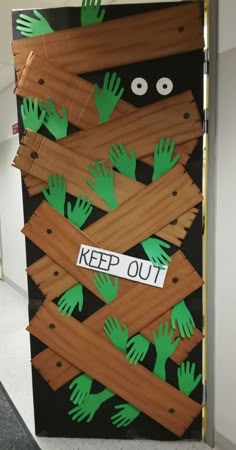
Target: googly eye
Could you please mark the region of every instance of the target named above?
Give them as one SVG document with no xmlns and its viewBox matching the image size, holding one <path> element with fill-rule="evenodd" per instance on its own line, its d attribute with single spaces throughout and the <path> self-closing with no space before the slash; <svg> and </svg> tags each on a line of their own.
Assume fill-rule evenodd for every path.
<svg viewBox="0 0 236 450">
<path fill-rule="evenodd" d="M 148 89 L 148 85 L 147 81 L 144 78 L 138 77 L 132 81 L 131 86 L 132 91 L 135 95 L 139 95 L 140 96 L 145 95 Z"/>
<path fill-rule="evenodd" d="M 173 83 L 170 79 L 166 77 L 163 77 L 159 79 L 156 84 L 156 88 L 159 94 L 163 95 L 163 96 L 167 95 L 171 93 L 173 89 Z"/>
</svg>

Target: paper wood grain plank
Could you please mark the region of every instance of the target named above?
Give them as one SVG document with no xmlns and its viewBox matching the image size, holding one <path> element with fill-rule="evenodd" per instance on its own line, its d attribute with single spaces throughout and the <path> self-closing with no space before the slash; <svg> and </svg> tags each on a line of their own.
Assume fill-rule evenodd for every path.
<svg viewBox="0 0 236 450">
<path fill-rule="evenodd" d="M 183 53 L 202 48 L 204 44 L 203 37 L 203 27 L 199 3 L 193 3 L 188 5 L 183 5 L 126 17 L 91 26 L 68 29 L 41 36 L 13 41 L 12 46 L 16 71 L 21 71 L 29 54 L 32 50 L 37 54 L 44 57 L 58 65 L 64 67 L 68 72 L 76 74 L 85 73 L 151 59 Z"/>
<path fill-rule="evenodd" d="M 131 366 L 123 354 L 110 343 L 105 341 L 74 318 L 63 318 L 58 312 L 56 306 L 51 303 L 40 308 L 28 327 L 28 331 L 58 354 L 69 359 L 71 364 L 77 368 L 81 367 L 87 373 L 112 391 L 120 396 L 153 419 L 167 428 L 180 437 L 190 425 L 194 419 L 201 412 L 201 405 L 195 402 L 172 386 L 164 382 L 141 365 Z M 135 383 L 131 380 L 135 379 Z"/>
<path fill-rule="evenodd" d="M 58 69 L 58 67 L 50 63 L 46 60 L 31 52 L 21 76 L 16 85 L 15 91 L 16 95 L 23 97 L 31 96 L 40 100 L 46 101 L 51 97 L 60 112 L 63 105 L 67 108 L 69 121 L 80 128 L 85 129 L 91 128 L 97 125 L 99 117 L 94 100 L 94 88 L 93 84 L 80 77 L 68 73 Z M 120 116 L 127 114 L 136 110 L 134 106 L 120 99 L 117 105 L 111 116 L 111 120 Z M 39 84 L 39 80 L 43 80 L 43 84 Z"/>
</svg>

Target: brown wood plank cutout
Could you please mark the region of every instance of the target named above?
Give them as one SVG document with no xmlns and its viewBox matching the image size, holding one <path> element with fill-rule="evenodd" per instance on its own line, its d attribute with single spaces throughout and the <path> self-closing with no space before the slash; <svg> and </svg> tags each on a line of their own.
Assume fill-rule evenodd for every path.
<svg viewBox="0 0 236 450">
<path fill-rule="evenodd" d="M 76 74 L 90 72 L 132 63 L 183 53 L 202 48 L 204 47 L 201 15 L 199 3 L 192 3 L 171 8 L 140 14 L 105 22 L 100 24 L 63 30 L 41 36 L 13 41 L 12 46 L 16 71 L 21 71 L 29 54 L 32 50 L 37 54 L 44 57 L 58 65 L 66 68 L 67 72 Z"/>
<path fill-rule="evenodd" d="M 201 405 L 195 402 L 172 386 L 163 381 L 141 365 L 131 366 L 123 354 L 110 343 L 104 340 L 75 319 L 62 317 L 54 304 L 50 303 L 40 308 L 30 323 L 28 331 L 40 340 L 63 358 L 68 358 L 69 362 L 77 368 L 81 368 L 88 374 L 130 403 L 180 437 L 184 434 L 186 430 L 201 411 Z"/>
<path fill-rule="evenodd" d="M 88 324 L 96 318 L 96 332 L 102 332 L 104 320 L 108 315 L 120 317 L 125 317 L 125 322 L 129 327 L 131 335 L 138 332 L 181 300 L 202 285 L 202 280 L 189 263 L 181 257 L 181 252 L 179 257 L 174 257 L 169 269 L 164 291 L 148 286 L 135 285 L 132 291 L 128 290 L 120 297 L 113 302 L 113 309 L 109 310 L 112 305 L 107 305 L 90 318 L 86 320 Z M 90 272 L 89 270 L 79 268 L 74 266 L 77 257 L 80 244 L 77 238 L 83 243 L 87 241 L 86 235 L 71 224 L 62 216 L 51 208 L 48 204 L 43 203 L 38 209 L 24 228 L 23 232 L 29 238 L 52 258 L 69 272 L 79 281 L 86 285 L 92 291 L 94 288 L 93 284 L 87 285 L 88 279 L 84 279 L 84 272 Z M 141 309 L 146 308 L 147 311 L 140 310 L 141 300 L 145 296 L 146 301 Z M 63 236 L 68 235 L 68 248 L 65 248 Z M 137 311 L 140 311 L 140 317 L 137 318 Z M 116 305 L 121 305 L 118 312 Z M 82 270 L 83 280 L 81 274 L 77 274 Z M 70 263 L 71 257 L 74 262 Z M 86 232 L 91 228 L 87 227 Z M 132 301 L 136 302 L 135 306 Z"/>
</svg>

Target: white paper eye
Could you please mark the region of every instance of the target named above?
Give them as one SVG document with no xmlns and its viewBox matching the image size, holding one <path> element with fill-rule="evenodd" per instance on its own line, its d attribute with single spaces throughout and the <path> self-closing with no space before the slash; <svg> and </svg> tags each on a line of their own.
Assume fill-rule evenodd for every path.
<svg viewBox="0 0 236 450">
<path fill-rule="evenodd" d="M 156 84 L 156 88 L 159 94 L 163 95 L 167 95 L 171 93 L 173 89 L 173 83 L 170 79 L 166 77 L 163 77 L 159 79 Z"/>
<path fill-rule="evenodd" d="M 134 79 L 131 84 L 131 88 L 134 94 L 140 96 L 145 95 L 148 89 L 148 85 L 147 81 L 144 78 L 138 77 Z"/>
</svg>

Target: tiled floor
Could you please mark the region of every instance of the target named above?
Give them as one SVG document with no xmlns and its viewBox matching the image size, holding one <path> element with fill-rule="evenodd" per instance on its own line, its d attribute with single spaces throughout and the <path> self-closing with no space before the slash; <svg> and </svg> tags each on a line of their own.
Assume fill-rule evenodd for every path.
<svg viewBox="0 0 236 450">
<path fill-rule="evenodd" d="M 0 379 L 22 417 L 33 435 L 34 433 L 33 405 L 30 363 L 29 340 L 28 334 L 25 330 L 28 323 L 27 302 L 26 298 L 20 295 L 7 284 L 0 281 Z M 138 450 L 197 450 L 210 449 L 207 445 L 199 443 L 164 443 L 149 441 L 113 441 L 74 439 L 57 439 L 39 438 L 35 437 L 42 450 L 97 450 L 101 449 L 106 450 Z"/>
</svg>

